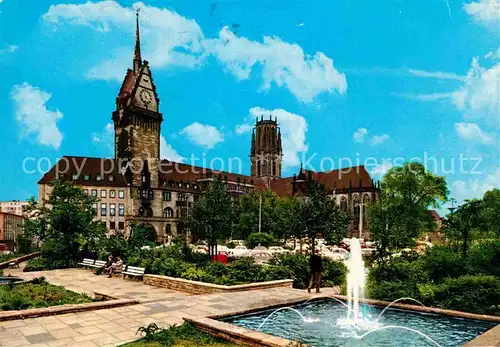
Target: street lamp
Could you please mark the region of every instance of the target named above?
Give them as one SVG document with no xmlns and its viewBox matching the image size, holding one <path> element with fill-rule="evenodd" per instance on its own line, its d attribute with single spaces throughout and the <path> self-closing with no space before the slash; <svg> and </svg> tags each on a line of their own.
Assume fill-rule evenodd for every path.
<svg viewBox="0 0 500 347">
<path fill-rule="evenodd" d="M 359 202 L 355 204 L 355 207 L 360 207 L 360 211 L 359 218 L 360 218 L 359 225 L 359 239 L 362 239 L 362 232 L 364 225 L 364 206 L 368 205 L 367 204 L 362 202 Z"/>
<path fill-rule="evenodd" d="M 452 205 L 452 206 L 448 208 L 453 215 L 454 210 L 455 210 L 458 208 L 453 205 L 458 201 L 454 198 L 451 198 L 450 201 Z"/>
</svg>

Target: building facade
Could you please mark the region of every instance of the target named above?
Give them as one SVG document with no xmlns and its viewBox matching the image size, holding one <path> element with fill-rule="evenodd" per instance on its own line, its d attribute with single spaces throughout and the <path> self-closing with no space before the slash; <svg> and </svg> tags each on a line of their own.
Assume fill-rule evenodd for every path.
<svg viewBox="0 0 500 347">
<path fill-rule="evenodd" d="M 13 249 L 17 239 L 22 235 L 23 231 L 23 227 L 25 219 L 24 217 L 17 214 L 10 213 L 4 212 L 0 212 L 0 243 L 5 245 L 12 250 Z"/>
<path fill-rule="evenodd" d="M 132 222 L 149 224 L 155 231 L 159 242 L 164 242 L 173 236 L 188 236 L 182 221 L 203 191 L 204 186 L 218 177 L 222 179 L 230 192 L 234 195 L 246 194 L 256 189 L 270 189 L 280 196 L 293 196 L 305 194 L 305 186 L 313 181 L 323 184 L 341 207 L 352 215 L 350 234 L 367 237 L 364 206 L 378 197 L 378 189 L 363 166 L 325 172 L 315 172 L 301 169 L 298 174 L 291 177 L 282 177 L 282 158 L 283 154 L 278 119 L 266 118 L 257 119 L 252 134 L 250 146 L 251 174 L 246 175 L 217 171 L 211 169 L 160 159 L 160 133 L 163 117 L 160 111 L 160 102 L 149 63 L 141 59 L 139 24 L 137 18 L 135 47 L 132 69 L 128 69 L 116 100 L 116 108 L 112 114 L 115 133 L 114 158 L 97 158 L 65 156 L 39 180 L 39 200 L 48 197 L 52 180 L 57 178 L 71 181 L 82 188 L 89 195 L 97 196 L 100 200 L 96 206 L 96 219 L 102 221 L 111 232 L 126 232 Z"/>
<path fill-rule="evenodd" d="M 28 206 L 28 202 L 24 201 L 14 200 L 10 201 L 0 201 L 0 212 L 2 212 L 14 214 L 21 216 L 26 216 L 26 214 L 24 210 L 24 208 Z"/>
</svg>

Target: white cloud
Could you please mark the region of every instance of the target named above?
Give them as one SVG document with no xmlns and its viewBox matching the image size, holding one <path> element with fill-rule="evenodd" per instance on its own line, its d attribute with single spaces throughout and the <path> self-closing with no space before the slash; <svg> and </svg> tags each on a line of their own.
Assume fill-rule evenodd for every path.
<svg viewBox="0 0 500 347">
<path fill-rule="evenodd" d="M 15 104 L 15 108 L 16 118 L 19 124 L 23 129 L 24 135 L 35 135 L 37 142 L 42 145 L 51 146 L 56 149 L 59 148 L 63 138 L 63 135 L 57 127 L 57 121 L 63 118 L 63 114 L 58 110 L 52 111 L 48 110 L 46 104 L 51 98 L 51 94 L 29 84 L 25 82 L 21 85 L 15 85 L 11 92 L 11 97 Z"/>
<path fill-rule="evenodd" d="M 92 142 L 93 143 L 97 145 L 102 146 L 112 154 L 114 154 L 114 125 L 111 123 L 107 123 L 104 128 L 102 132 L 99 133 L 95 132 L 91 134 Z"/>
<path fill-rule="evenodd" d="M 500 0 L 481 0 L 478 2 L 474 2 L 466 4 L 464 6 L 465 11 L 478 22 L 488 27 L 498 33 L 498 29 L 500 24 Z"/>
<path fill-rule="evenodd" d="M 379 163 L 375 164 L 373 168 L 371 170 L 371 175 L 379 179 L 384 176 L 387 172 L 387 171 L 393 167 L 393 165 L 390 161 L 383 159 L 381 163 Z"/>
<path fill-rule="evenodd" d="M 383 143 L 390 139 L 390 136 L 387 134 L 383 134 L 381 135 L 376 135 L 372 136 L 371 140 L 370 142 L 372 146 L 378 145 Z"/>
<path fill-rule="evenodd" d="M 172 65 L 192 67 L 198 65 L 201 52 L 201 47 L 200 43 L 203 38 L 203 32 L 195 20 L 188 19 L 166 8 L 161 9 L 153 6 L 148 6 L 141 2 L 136 2 L 130 7 L 123 7 L 116 2 L 107 0 L 93 3 L 89 1 L 83 4 L 62 4 L 50 6 L 49 11 L 42 16 L 44 20 L 60 27 L 65 24 L 81 26 L 86 26 L 96 31 L 104 33 L 112 32 L 117 30 L 121 33 L 129 33 L 131 46 L 133 45 L 135 13 L 135 8 L 141 8 L 141 42 L 143 53 L 148 51 L 147 58 L 151 61 L 151 66 L 161 68 Z M 131 47 L 121 47 L 113 51 L 110 59 L 105 60 L 92 68 L 86 74 L 87 78 L 122 81 L 127 67 L 131 66 Z"/>
<path fill-rule="evenodd" d="M 500 188 L 500 168 L 497 168 L 493 173 L 489 174 L 483 179 L 478 179 L 460 180 L 454 181 L 451 185 L 451 196 L 461 202 L 466 199 L 475 198 L 481 198 L 485 192 L 494 188 Z"/>
<path fill-rule="evenodd" d="M 265 91 L 270 88 L 273 83 L 278 86 L 285 86 L 300 100 L 304 102 L 312 102 L 317 95 L 323 92 L 331 93 L 335 91 L 341 94 L 345 93 L 347 88 L 346 76 L 335 68 L 332 60 L 321 52 L 317 52 L 312 56 L 306 55 L 300 45 L 287 43 L 276 37 L 264 36 L 263 42 L 252 41 L 244 37 L 238 37 L 225 26 L 219 33 L 219 37 L 215 39 L 207 39 L 203 43 L 206 52 L 215 55 L 230 73 L 240 80 L 248 79 L 253 71 L 259 65 L 261 69 L 262 87 Z"/>
<path fill-rule="evenodd" d="M 473 60 L 465 82 L 453 95 L 453 101 L 457 109 L 469 115 L 474 118 L 486 118 L 490 120 L 493 125 L 498 125 L 498 119 L 500 100 L 500 90 L 499 86 L 500 76 L 500 62 L 488 69 L 480 66 L 477 56 Z"/>
<path fill-rule="evenodd" d="M 206 125 L 196 122 L 194 122 L 180 131 L 180 135 L 187 136 L 189 140 L 207 149 L 212 149 L 216 144 L 224 141 L 223 134 L 216 128 L 214 126 Z"/>
<path fill-rule="evenodd" d="M 442 93 L 420 94 L 404 94 L 392 93 L 392 95 L 408 99 L 410 99 L 422 101 L 436 101 L 446 99 L 451 99 L 455 96 L 453 92 L 444 92 L 446 93 Z"/>
<path fill-rule="evenodd" d="M 171 161 L 178 162 L 184 162 L 185 158 L 178 154 L 178 152 L 174 149 L 173 149 L 171 145 L 167 143 L 165 138 L 163 137 L 165 136 L 160 135 L 160 157 L 163 159 L 167 159 Z"/>
<path fill-rule="evenodd" d="M 486 59 L 490 59 L 495 61 L 496 60 L 500 60 L 500 46 L 497 50 L 493 51 L 492 51 L 488 53 L 483 57 Z"/>
<path fill-rule="evenodd" d="M 495 141 L 492 136 L 482 130 L 477 124 L 473 123 L 467 123 L 461 122 L 455 124 L 455 128 L 458 134 L 463 138 L 470 141 L 478 142 L 484 144 L 491 144 Z"/>
<path fill-rule="evenodd" d="M 251 126 L 257 117 L 261 117 L 263 114 L 265 119 L 271 114 L 273 118 L 277 117 L 281 133 L 283 153 L 283 160 L 282 164 L 284 168 L 297 166 L 300 165 L 299 153 L 307 152 L 308 146 L 306 143 L 306 135 L 308 126 L 304 117 L 287 111 L 283 109 L 279 109 L 269 110 L 258 107 L 254 107 L 249 110 L 249 113 L 245 120 L 247 125 Z"/>
<path fill-rule="evenodd" d="M 4 54 L 13 53 L 17 51 L 19 47 L 16 45 L 7 45 L 2 49 L 0 49 L 0 54 Z"/>
<path fill-rule="evenodd" d="M 249 124 L 240 124 L 236 126 L 235 129 L 236 134 L 240 135 L 246 133 L 250 132 L 253 128 L 253 125 Z"/>
<path fill-rule="evenodd" d="M 445 79 L 454 80 L 458 80 L 463 81 L 465 78 L 465 76 L 461 76 L 454 73 L 445 72 L 439 71 L 432 71 L 432 72 L 420 70 L 412 69 L 408 69 L 408 72 L 412 75 L 419 77 L 426 78 Z"/>
<path fill-rule="evenodd" d="M 147 57 L 151 62 L 152 67 L 162 68 L 171 65 L 176 65 L 192 68 L 200 65 L 208 55 L 212 54 L 239 80 L 248 79 L 252 71 L 261 71 L 262 89 L 267 90 L 274 84 L 280 87 L 286 87 L 300 100 L 311 103 L 318 94 L 324 92 L 344 94 L 347 88 L 346 77 L 334 67 L 333 60 L 319 51 L 312 56 L 305 54 L 300 46 L 282 41 L 281 38 L 264 36 L 263 42 L 251 41 L 244 37 L 238 37 L 226 27 L 221 30 L 217 38 L 205 39 L 203 32 L 195 20 L 186 18 L 168 9 L 148 6 L 141 2 L 137 2 L 128 7 L 124 7 L 114 1 L 107 0 L 98 2 L 87 2 L 83 4 L 66 4 L 52 5 L 42 19 L 56 26 L 69 25 L 86 26 L 97 32 L 108 34 L 118 30 L 129 34 L 132 42 L 134 26 L 135 8 L 141 8 L 141 42 L 143 46 L 143 52 L 148 52 Z M 127 67 L 131 64 L 131 47 L 121 47 L 112 51 L 111 57 L 90 69 L 86 74 L 87 78 L 122 81 Z"/>
<path fill-rule="evenodd" d="M 368 132 L 366 128 L 359 128 L 358 130 L 353 133 L 353 138 L 355 142 L 359 143 L 363 143 L 364 141 L 364 139 Z"/>
</svg>

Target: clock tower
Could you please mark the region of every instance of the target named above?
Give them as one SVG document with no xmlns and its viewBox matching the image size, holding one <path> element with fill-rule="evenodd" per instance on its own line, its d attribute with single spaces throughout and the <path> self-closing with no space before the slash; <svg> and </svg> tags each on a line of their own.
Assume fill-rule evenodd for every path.
<svg viewBox="0 0 500 347">
<path fill-rule="evenodd" d="M 137 12 L 136 21 L 136 36 L 133 63 L 133 69 L 128 69 L 116 100 L 116 108 L 112 116 L 115 132 L 115 158 L 119 164 L 122 171 L 125 175 L 128 185 L 137 188 L 138 196 L 141 201 L 142 213 L 149 208 L 148 202 L 153 196 L 152 189 L 158 188 L 158 163 L 160 155 L 160 129 L 163 118 L 159 110 L 159 100 L 147 60 L 142 61 L 141 56 L 139 24 L 139 17 Z"/>
</svg>

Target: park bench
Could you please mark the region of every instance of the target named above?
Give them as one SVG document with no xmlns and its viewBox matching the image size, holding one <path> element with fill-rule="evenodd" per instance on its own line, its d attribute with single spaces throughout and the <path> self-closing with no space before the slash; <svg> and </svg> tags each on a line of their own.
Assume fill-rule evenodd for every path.
<svg viewBox="0 0 500 347">
<path fill-rule="evenodd" d="M 124 269 L 126 270 L 122 272 L 123 278 L 126 278 L 126 276 L 141 278 L 143 277 L 145 272 L 145 268 L 139 267 L 129 266 L 125 266 L 124 264 Z"/>
<path fill-rule="evenodd" d="M 98 268 L 105 267 L 106 263 L 106 261 L 96 260 L 94 265 L 93 266 L 93 267 Z"/>
<path fill-rule="evenodd" d="M 81 262 L 77 264 L 80 265 L 84 267 L 94 267 L 95 260 L 94 259 L 84 258 L 82 262 Z"/>
</svg>

